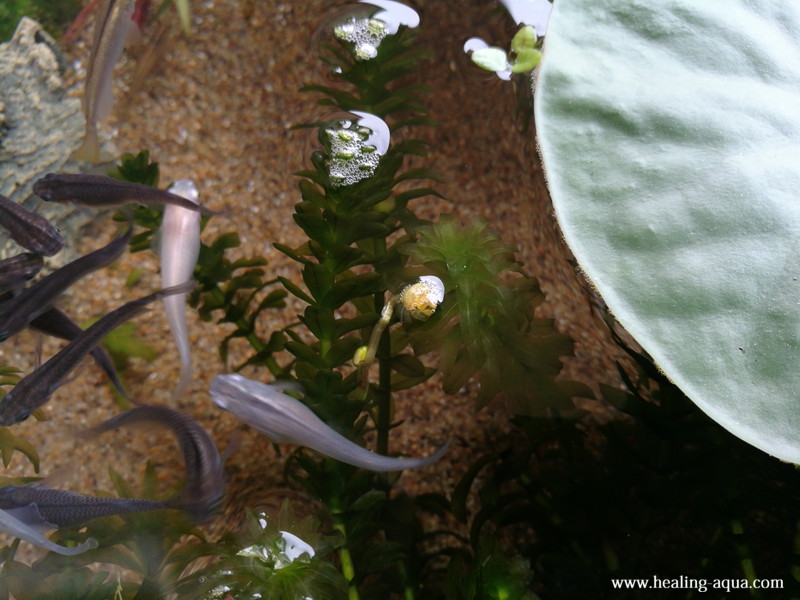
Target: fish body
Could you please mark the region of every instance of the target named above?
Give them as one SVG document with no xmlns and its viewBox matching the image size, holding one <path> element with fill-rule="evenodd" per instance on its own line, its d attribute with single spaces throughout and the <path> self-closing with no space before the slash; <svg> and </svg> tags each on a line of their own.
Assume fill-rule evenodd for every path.
<svg viewBox="0 0 800 600">
<path fill-rule="evenodd" d="M 193 287 L 194 282 L 187 283 L 162 290 L 129 302 L 102 317 L 80 334 L 50 359 L 17 383 L 0 401 L 0 426 L 8 426 L 26 420 L 33 411 L 47 403 L 51 395 L 62 383 L 64 379 L 91 350 L 111 331 L 124 322 L 144 311 L 149 304 L 170 294 L 187 292 Z"/>
<path fill-rule="evenodd" d="M 99 155 L 98 123 L 106 121 L 113 103 L 113 70 L 120 57 L 133 22 L 131 18 L 134 10 L 134 0 L 107 0 L 95 24 L 93 40 L 85 84 L 82 106 L 86 119 L 86 129 L 84 142 L 73 155 L 75 159 L 99 162 Z"/>
<path fill-rule="evenodd" d="M 30 526 L 51 529 L 76 526 L 98 517 L 171 508 L 166 502 L 142 499 L 87 496 L 64 490 L 57 490 L 37 483 L 23 486 L 8 486 L 0 488 L 0 509 L 29 521 Z M 41 523 L 36 523 L 36 513 L 42 519 Z"/>
<path fill-rule="evenodd" d="M 48 220 L 0 194 L 0 227 L 6 229 L 13 240 L 31 252 L 44 256 L 52 256 L 59 252 L 64 246 L 64 241 L 59 232 Z"/>
<path fill-rule="evenodd" d="M 33 192 L 44 200 L 63 203 L 70 202 L 80 205 L 102 207 L 118 206 L 130 203 L 174 205 L 193 211 L 198 211 L 204 214 L 212 215 L 217 214 L 182 196 L 149 186 L 118 180 L 107 176 L 91 174 L 59 174 L 51 173 L 33 183 Z"/>
<path fill-rule="evenodd" d="M 160 245 L 159 252 L 161 264 L 162 287 L 167 287 L 181 283 L 191 278 L 198 260 L 200 245 L 200 213 L 176 205 L 166 205 L 160 232 Z M 181 364 L 181 376 L 178 384 L 173 392 L 173 398 L 178 398 L 184 395 L 190 383 L 192 374 L 190 349 L 186 319 L 186 294 L 168 296 L 164 299 L 165 313 L 179 353 Z M 198 205 L 198 191 L 191 180 L 185 179 L 177 182 L 168 190 Z"/>
<path fill-rule="evenodd" d="M 16 293 L 21 290 L 23 282 L 30 279 L 40 272 L 43 266 L 43 259 L 39 254 L 29 253 L 23 253 L 1 260 L 0 261 L 0 293 L 9 289 Z"/>
<path fill-rule="evenodd" d="M 311 448 L 325 455 L 358 467 L 375 471 L 396 471 L 427 466 L 439 460 L 447 450 L 447 443 L 434 454 L 425 458 L 413 459 L 394 458 L 373 453 L 349 440 L 326 424 L 301 402 L 281 392 L 279 388 L 248 379 L 238 374 L 216 376 L 210 387 L 210 392 L 217 406 L 232 413 L 243 422 L 260 431 L 276 442 L 290 443 Z"/>
<path fill-rule="evenodd" d="M 154 423 L 167 427 L 175 433 L 183 454 L 186 473 L 186 486 L 176 499 L 170 501 L 170 506 L 187 511 L 198 523 L 206 520 L 220 504 L 224 498 L 226 488 L 223 461 L 211 437 L 198 422 L 186 415 L 163 406 L 151 405 L 140 405 L 113 417 L 90 431 L 94 433 L 100 433 L 133 424 Z"/>
<path fill-rule="evenodd" d="M 0 530 L 4 531 L 16 537 L 49 551 L 64 555 L 77 555 L 91 549 L 97 548 L 98 544 L 94 538 L 90 538 L 78 546 L 70 548 L 56 544 L 48 539 L 33 525 L 27 522 L 22 518 L 17 517 L 7 511 L 0 509 Z"/>
<path fill-rule="evenodd" d="M 30 326 L 47 335 L 70 341 L 74 339 L 84 331 L 68 316 L 59 309 L 52 306 L 30 322 Z M 110 356 L 99 344 L 90 351 L 96 363 L 104 372 L 116 389 L 126 400 L 131 401 L 123 387 Z"/>
<path fill-rule="evenodd" d="M 126 247 L 132 233 L 132 227 L 125 234 L 117 238 L 106 246 L 81 257 L 58 269 L 0 305 L 0 342 L 21 330 L 31 321 L 47 310 L 56 297 L 76 281 L 95 269 L 108 265 L 119 256 Z"/>
</svg>

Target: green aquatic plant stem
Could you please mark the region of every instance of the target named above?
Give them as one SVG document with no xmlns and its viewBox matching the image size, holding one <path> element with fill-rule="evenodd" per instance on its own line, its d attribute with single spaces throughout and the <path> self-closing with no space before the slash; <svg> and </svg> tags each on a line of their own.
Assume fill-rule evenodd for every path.
<svg viewBox="0 0 800 600">
<path fill-rule="evenodd" d="M 342 536 L 345 542 L 338 551 L 342 574 L 348 583 L 348 600 L 359 600 L 358 590 L 353 581 L 355 577 L 355 572 L 351 553 L 347 545 L 347 531 L 345 523 L 341 516 L 342 510 L 338 508 L 331 508 L 331 512 L 333 517 L 333 524 L 334 530 L 338 531 Z"/>
<path fill-rule="evenodd" d="M 388 438 L 391 421 L 391 341 L 388 329 L 384 329 L 378 341 L 377 346 L 379 377 L 376 391 L 377 401 L 377 416 L 376 420 L 377 438 L 377 452 L 388 456 L 389 450 Z M 386 305 L 389 309 L 384 308 L 390 319 L 399 296 L 394 296 Z M 383 300 L 379 294 L 376 298 L 376 304 Z"/>
<path fill-rule="evenodd" d="M 403 600 L 415 600 L 415 595 L 413 586 L 405 585 L 403 589 Z M 401 559 L 397 564 L 397 568 L 399 573 L 405 582 L 408 580 L 408 576 L 406 567 L 404 562 Z"/>
<path fill-rule="evenodd" d="M 371 365 L 377 354 L 380 341 L 386 328 L 391 320 L 394 309 L 401 298 L 397 296 L 393 297 L 383 306 L 382 295 L 376 295 L 376 311 L 380 312 L 380 318 L 374 327 L 371 333 L 368 344 L 363 354 L 357 353 L 357 358 L 353 359 L 356 366 L 361 367 L 365 373 L 367 368 Z"/>
<path fill-rule="evenodd" d="M 388 438 L 391 421 L 391 347 L 389 331 L 385 329 L 390 321 L 396 305 L 400 299 L 400 295 L 393 296 L 384 304 L 384 294 L 375 294 L 375 309 L 381 313 L 381 322 L 385 321 L 383 331 L 378 334 L 379 337 L 376 344 L 379 361 L 379 372 L 378 387 L 376 391 L 377 399 L 377 417 L 376 421 L 377 439 L 377 452 L 388 456 Z M 376 238 L 374 245 L 374 252 L 377 257 L 383 258 L 387 255 L 386 238 Z M 372 335 L 376 335 L 377 325 Z M 370 348 L 374 341 L 370 338 Z"/>
<path fill-rule="evenodd" d="M 245 337 L 245 338 L 258 355 L 266 351 L 266 346 L 256 334 L 251 330 Z M 264 363 L 274 377 L 280 377 L 284 372 L 274 358 L 271 356 L 264 359 Z M 219 288 L 215 288 L 209 291 L 214 299 L 222 305 L 225 303 L 225 296 Z M 243 318 L 239 318 L 235 323 L 240 330 L 249 330 L 249 325 Z"/>
<path fill-rule="evenodd" d="M 744 577 L 748 580 L 751 598 L 762 598 L 757 588 L 751 586 L 756 579 L 755 567 L 752 558 L 753 555 L 746 538 L 743 524 L 739 518 L 732 518 L 729 523 L 731 532 L 736 540 L 735 548 L 737 553 Z"/>
</svg>

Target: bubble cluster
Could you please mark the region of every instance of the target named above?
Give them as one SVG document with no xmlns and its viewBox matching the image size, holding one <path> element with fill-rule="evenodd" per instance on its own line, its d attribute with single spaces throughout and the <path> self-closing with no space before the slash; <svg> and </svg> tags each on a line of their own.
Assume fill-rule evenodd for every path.
<svg viewBox="0 0 800 600">
<path fill-rule="evenodd" d="M 378 48 L 381 42 L 389 33 L 389 28 L 385 22 L 375 18 L 358 18 L 352 17 L 334 28 L 334 35 L 339 39 L 353 43 L 356 59 L 362 61 L 371 59 L 377 56 Z"/>
<path fill-rule="evenodd" d="M 280 539 L 275 540 L 271 547 L 260 545 L 253 545 L 242 549 L 237 554 L 241 556 L 256 558 L 270 565 L 276 570 L 284 568 L 299 559 L 307 561 L 314 557 L 315 551 L 310 545 L 292 533 L 285 531 L 280 531 Z"/>
<path fill-rule="evenodd" d="M 410 7 L 393 0 L 361 0 L 362 4 L 371 5 L 378 8 L 370 17 L 356 16 L 351 16 L 333 28 L 333 33 L 337 38 L 354 44 L 355 59 L 363 61 L 377 57 L 378 48 L 385 37 L 397 33 L 401 25 L 412 28 L 418 27 L 420 21 L 418 13 Z"/>
<path fill-rule="evenodd" d="M 375 146 L 368 143 L 374 132 L 370 129 L 345 119 L 338 122 L 338 127 L 324 129 L 329 143 L 330 153 L 327 163 L 328 171 L 332 183 L 336 186 L 344 186 L 351 185 L 372 176 L 380 161 L 380 154 Z"/>
</svg>

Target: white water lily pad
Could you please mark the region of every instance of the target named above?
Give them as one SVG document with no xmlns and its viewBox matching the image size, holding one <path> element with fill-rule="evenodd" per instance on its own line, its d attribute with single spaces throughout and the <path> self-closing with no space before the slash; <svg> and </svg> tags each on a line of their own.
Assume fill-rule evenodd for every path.
<svg viewBox="0 0 800 600">
<path fill-rule="evenodd" d="M 673 381 L 710 416 L 740 438 L 783 460 L 800 463 L 800 2 L 729 0 L 606 0 L 557 0 L 546 35 L 545 52 L 536 89 L 536 121 L 541 151 L 557 217 L 574 255 L 615 315 Z"/>
</svg>

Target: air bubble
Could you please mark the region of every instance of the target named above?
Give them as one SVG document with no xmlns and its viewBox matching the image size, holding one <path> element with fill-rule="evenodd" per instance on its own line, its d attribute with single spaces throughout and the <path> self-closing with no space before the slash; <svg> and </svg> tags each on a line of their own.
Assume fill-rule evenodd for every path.
<svg viewBox="0 0 800 600">
<path fill-rule="evenodd" d="M 385 23 L 371 18 L 360 18 L 350 17 L 347 21 L 333 28 L 334 35 L 339 39 L 353 43 L 356 59 L 363 61 L 374 58 L 378 52 L 378 47 L 387 34 L 388 29 Z"/>
<path fill-rule="evenodd" d="M 372 114 L 353 110 L 353 114 L 359 117 L 357 122 L 347 119 L 338 120 L 335 126 L 324 130 L 329 145 L 328 173 L 332 184 L 336 187 L 350 185 L 372 176 L 380 161 L 380 157 L 388 150 L 390 137 L 389 127 L 383 120 Z"/>
<path fill-rule="evenodd" d="M 378 53 L 377 46 L 367 43 L 358 43 L 355 48 L 356 58 L 359 60 L 368 60 L 376 57 Z"/>
<path fill-rule="evenodd" d="M 393 0 L 362 0 L 362 4 L 370 5 L 379 9 L 369 16 L 355 15 L 351 14 L 333 27 L 333 35 L 339 39 L 353 43 L 356 60 L 363 61 L 369 60 L 377 56 L 380 44 L 386 36 L 395 34 L 401 25 L 413 28 L 419 25 L 419 14 L 408 6 Z"/>
</svg>

